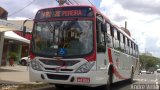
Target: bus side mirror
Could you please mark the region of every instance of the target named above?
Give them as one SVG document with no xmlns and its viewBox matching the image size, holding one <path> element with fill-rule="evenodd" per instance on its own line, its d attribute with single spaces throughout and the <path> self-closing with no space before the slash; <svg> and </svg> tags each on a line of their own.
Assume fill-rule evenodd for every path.
<svg viewBox="0 0 160 90">
<path fill-rule="evenodd" d="M 107 32 L 107 27 L 106 23 L 102 23 L 104 24 L 100 24 L 102 25 L 101 28 L 102 32 Z"/>
<path fill-rule="evenodd" d="M 26 26 L 23 26 L 23 36 L 25 36 L 26 32 Z"/>
</svg>

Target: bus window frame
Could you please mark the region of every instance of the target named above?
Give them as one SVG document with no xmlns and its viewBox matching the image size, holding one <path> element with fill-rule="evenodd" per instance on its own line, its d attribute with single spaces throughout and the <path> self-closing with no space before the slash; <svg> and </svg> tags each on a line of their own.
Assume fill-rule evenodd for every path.
<svg viewBox="0 0 160 90">
<path fill-rule="evenodd" d="M 98 14 L 96 14 L 96 28 L 97 36 L 96 34 L 97 41 L 96 39 L 97 43 L 97 52 L 106 52 L 106 38 L 105 40 L 106 35 L 104 34 L 107 32 L 102 31 L 103 27 L 103 24 L 107 21 L 104 21 L 104 19 L 102 15 Z M 103 38 L 103 39 L 102 40 L 102 38 Z M 103 40 L 105 41 L 102 41 Z"/>
<path fill-rule="evenodd" d="M 96 49 L 94 48 L 95 46 L 94 41 L 95 43 L 94 39 L 95 41 L 94 37 L 95 38 L 94 32 L 95 28 L 94 26 L 95 20 L 94 18 L 87 18 L 89 17 L 84 18 L 81 17 L 77 19 L 80 20 L 89 20 L 93 22 L 92 24 L 93 28 L 92 27 L 93 37 L 93 48 L 91 52 L 87 54 L 81 55 L 73 55 L 75 56 L 73 57 L 79 58 L 80 57 L 84 57 L 90 55 L 92 55 Z M 75 18 L 57 18 L 59 19 L 55 18 L 48 18 L 46 19 L 34 20 L 33 27 L 35 27 L 36 23 L 41 22 L 46 22 L 56 20 L 61 20 L 59 21 L 64 20 L 75 20 Z M 37 55 L 38 56 L 43 56 L 41 57 L 45 56 L 49 58 L 53 57 L 54 56 L 39 54 L 41 53 L 34 52 L 36 51 L 32 49 L 36 48 L 34 46 L 33 48 L 34 44 L 33 41 L 34 43 L 34 38 L 33 38 L 31 40 L 31 45 L 32 45 L 30 50 L 32 53 Z M 65 57 L 65 56 L 62 58 L 72 58 L 73 56 L 69 56 Z M 35 33 L 35 30 L 33 30 L 32 34 L 32 38 L 33 36 L 33 33 Z"/>
</svg>

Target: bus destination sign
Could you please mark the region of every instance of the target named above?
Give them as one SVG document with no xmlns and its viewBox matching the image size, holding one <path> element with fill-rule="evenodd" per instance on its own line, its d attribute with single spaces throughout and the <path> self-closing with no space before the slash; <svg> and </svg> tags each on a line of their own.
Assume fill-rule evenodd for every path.
<svg viewBox="0 0 160 90">
<path fill-rule="evenodd" d="M 69 7 L 64 7 L 66 8 L 55 8 L 45 9 L 38 11 L 37 16 L 36 14 L 36 19 L 42 19 L 51 18 L 55 18 L 70 17 L 93 17 L 93 12 L 91 8 L 85 7 L 80 8 L 78 7 L 74 8 L 76 7 L 73 8 Z"/>
</svg>

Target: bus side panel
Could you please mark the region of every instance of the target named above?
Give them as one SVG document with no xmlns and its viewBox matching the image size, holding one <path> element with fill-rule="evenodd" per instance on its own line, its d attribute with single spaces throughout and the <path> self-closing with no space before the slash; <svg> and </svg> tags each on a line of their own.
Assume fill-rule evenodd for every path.
<svg viewBox="0 0 160 90">
<path fill-rule="evenodd" d="M 113 74 L 114 72 L 113 76 L 114 74 L 113 82 L 115 82 L 127 79 L 131 78 L 130 77 L 131 71 L 131 67 L 133 64 L 131 60 L 131 56 L 116 50 L 112 49 L 111 52 L 112 59 L 114 68 L 114 70 Z"/>
<path fill-rule="evenodd" d="M 101 52 L 99 53 L 98 51 L 97 56 L 96 63 L 98 64 L 96 65 L 97 71 L 101 71 L 105 72 L 103 76 L 105 77 L 102 77 L 106 79 L 106 83 L 107 85 L 108 71 L 108 67 L 109 63 L 107 49 L 106 52 Z"/>
</svg>

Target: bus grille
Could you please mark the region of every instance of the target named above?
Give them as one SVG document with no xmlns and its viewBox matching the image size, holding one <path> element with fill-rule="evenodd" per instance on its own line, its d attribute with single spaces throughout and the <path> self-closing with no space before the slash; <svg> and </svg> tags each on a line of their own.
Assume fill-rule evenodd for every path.
<svg viewBox="0 0 160 90">
<path fill-rule="evenodd" d="M 45 68 L 45 70 L 57 71 L 56 70 L 56 68 Z M 73 69 L 60 69 L 60 71 L 73 71 Z"/>
<path fill-rule="evenodd" d="M 79 62 L 81 61 L 77 60 L 55 60 L 43 59 L 39 59 L 41 62 L 47 65 L 54 65 L 59 66 L 63 66 L 63 64 L 66 66 L 72 66 L 78 63 Z"/>
<path fill-rule="evenodd" d="M 70 75 L 63 75 L 51 74 L 47 74 L 47 76 L 49 79 L 62 80 L 68 80 L 69 76 Z"/>
</svg>

